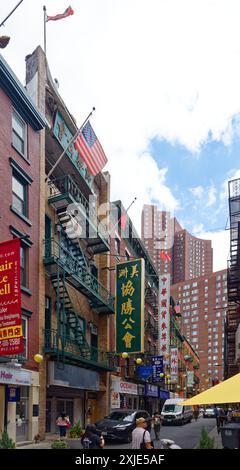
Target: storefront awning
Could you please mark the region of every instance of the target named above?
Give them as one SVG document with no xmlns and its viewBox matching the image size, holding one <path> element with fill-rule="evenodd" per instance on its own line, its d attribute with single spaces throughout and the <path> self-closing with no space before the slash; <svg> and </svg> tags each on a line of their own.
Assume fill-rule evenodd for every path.
<svg viewBox="0 0 240 470">
<path fill-rule="evenodd" d="M 212 404 L 235 403 L 240 403 L 240 372 L 232 377 L 222 382 L 199 394 L 181 403 L 184 405 L 199 405 Z"/>
</svg>

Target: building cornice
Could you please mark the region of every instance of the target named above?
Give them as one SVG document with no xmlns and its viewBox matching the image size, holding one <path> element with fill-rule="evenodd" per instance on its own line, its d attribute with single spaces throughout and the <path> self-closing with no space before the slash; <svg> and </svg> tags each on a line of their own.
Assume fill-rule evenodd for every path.
<svg viewBox="0 0 240 470">
<path fill-rule="evenodd" d="M 47 126 L 47 122 L 45 118 L 38 110 L 32 101 L 27 92 L 14 73 L 0 53 L 0 86 L 5 92 L 9 97 L 15 108 L 26 122 L 36 131 L 40 130 Z"/>
</svg>

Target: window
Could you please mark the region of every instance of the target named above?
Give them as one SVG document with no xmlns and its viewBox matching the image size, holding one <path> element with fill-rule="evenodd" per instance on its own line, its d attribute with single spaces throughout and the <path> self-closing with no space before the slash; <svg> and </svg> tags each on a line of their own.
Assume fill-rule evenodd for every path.
<svg viewBox="0 0 240 470">
<path fill-rule="evenodd" d="M 26 247 L 20 246 L 20 282 L 21 286 L 25 286 L 26 288 L 27 282 L 27 256 Z"/>
<path fill-rule="evenodd" d="M 130 258 L 130 256 L 127 250 L 125 250 L 125 256 L 126 260 L 129 260 Z"/>
<path fill-rule="evenodd" d="M 217 312 L 216 315 L 216 317 L 220 317 L 221 316 L 221 312 Z"/>
<path fill-rule="evenodd" d="M 26 124 L 14 110 L 13 109 L 12 120 L 12 144 L 13 146 L 19 153 L 27 158 L 27 128 Z"/>
<path fill-rule="evenodd" d="M 116 255 L 120 255 L 120 241 L 116 236 L 115 241 L 115 253 Z"/>
<path fill-rule="evenodd" d="M 27 187 L 26 183 L 14 174 L 13 173 L 12 180 L 12 198 L 13 196 L 12 202 L 14 209 L 15 209 L 22 214 L 26 216 L 27 216 Z"/>
</svg>

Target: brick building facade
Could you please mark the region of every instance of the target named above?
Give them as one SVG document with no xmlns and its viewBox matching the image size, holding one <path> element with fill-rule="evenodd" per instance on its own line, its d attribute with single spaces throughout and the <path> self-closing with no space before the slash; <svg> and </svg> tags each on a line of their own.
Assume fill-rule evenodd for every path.
<svg viewBox="0 0 240 470">
<path fill-rule="evenodd" d="M 40 429 L 41 437 L 47 432 L 56 432 L 56 418 L 62 412 L 68 413 L 72 423 L 79 419 L 83 427 L 89 422 L 95 422 L 107 414 L 109 410 L 109 385 L 110 371 L 114 369 L 108 356 L 109 347 L 109 315 L 114 313 L 114 300 L 109 291 L 109 271 L 101 269 L 108 266 L 110 245 L 109 235 L 105 226 L 97 216 L 99 206 L 108 203 L 110 187 L 108 174 L 99 173 L 94 179 L 89 173 L 79 154 L 72 144 L 49 178 L 45 179 L 77 129 L 76 123 L 59 94 L 48 68 L 43 50 L 39 46 L 27 59 L 27 88 L 46 117 L 49 125 L 42 140 L 40 194 L 41 212 L 40 239 L 42 243 L 39 264 L 41 285 L 40 328 L 41 347 L 44 354 L 44 361 L 41 366 L 40 389 L 41 414 Z"/>
<path fill-rule="evenodd" d="M 142 213 L 142 238 L 147 249 L 159 273 L 169 273 L 171 276 L 171 282 L 172 284 L 200 276 L 212 274 L 213 253 L 210 240 L 203 240 L 192 235 L 184 229 L 180 225 L 176 218 L 171 216 L 169 212 L 158 210 L 156 205 L 144 205 Z M 165 253 L 169 256 L 169 260 L 162 257 L 161 252 Z"/>
<path fill-rule="evenodd" d="M 194 348 L 199 355 L 201 388 L 205 388 L 213 383 L 214 380 L 223 380 L 224 344 L 224 333 L 226 313 L 228 308 L 227 285 L 227 273 L 225 269 L 211 274 L 210 276 L 204 276 L 176 284 L 171 286 L 171 293 L 175 299 L 179 300 L 181 307 L 181 331 Z"/>
<path fill-rule="evenodd" d="M 39 250 L 39 229 L 40 219 L 39 202 L 40 166 L 39 162 L 40 148 L 40 132 L 47 123 L 34 105 L 26 91 L 2 57 L 0 56 L 0 157 L 1 189 L 2 193 L 0 214 L 1 220 L 0 243 L 17 237 L 21 239 L 20 257 L 21 275 L 21 293 L 22 321 L 24 341 L 24 353 L 15 357 L 0 357 L 0 376 L 12 376 L 13 383 L 7 380 L 3 383 L 0 378 L 0 433 L 6 428 L 10 437 L 17 441 L 31 440 L 38 433 L 39 409 L 39 366 L 33 359 L 33 355 L 40 352 L 39 337 L 39 274 L 38 270 Z M 15 402 L 7 401 L 8 394 L 11 387 L 17 389 Z"/>
</svg>

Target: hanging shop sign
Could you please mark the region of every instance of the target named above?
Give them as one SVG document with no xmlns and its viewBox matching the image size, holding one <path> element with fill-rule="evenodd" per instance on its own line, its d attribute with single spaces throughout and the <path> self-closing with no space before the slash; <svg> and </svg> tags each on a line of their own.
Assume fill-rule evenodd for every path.
<svg viewBox="0 0 240 470">
<path fill-rule="evenodd" d="M 171 347 L 170 358 L 170 373 L 171 379 L 170 379 L 172 383 L 177 382 L 178 378 L 178 351 L 177 347 Z"/>
<path fill-rule="evenodd" d="M 151 366 L 138 366 L 137 369 L 137 373 L 138 377 L 139 377 L 143 379 L 147 379 L 152 376 L 153 371 L 153 367 Z"/>
<path fill-rule="evenodd" d="M 125 352 L 132 353 L 144 351 L 144 265 L 144 259 L 137 259 L 133 261 L 129 261 L 117 264 L 116 269 L 116 352 L 119 353 Z"/>
<path fill-rule="evenodd" d="M 0 243 L 0 355 L 15 355 L 23 352 L 24 348 L 22 330 L 21 307 L 20 273 L 20 239 L 15 239 Z"/>
<path fill-rule="evenodd" d="M 152 359 L 153 369 L 153 373 L 152 378 L 153 376 L 153 382 L 158 382 L 163 381 L 164 378 L 159 375 L 163 373 L 163 356 L 153 356 Z"/>
<path fill-rule="evenodd" d="M 57 111 L 56 115 L 53 130 L 55 136 L 59 142 L 61 146 L 66 152 L 67 155 L 70 159 L 77 170 L 86 182 L 88 186 L 92 189 L 93 183 L 93 177 L 90 173 L 86 165 L 82 159 L 81 156 L 76 149 L 73 143 L 68 147 L 70 141 L 73 137 L 72 133 L 66 124 L 61 114 Z"/>
<path fill-rule="evenodd" d="M 146 384 L 145 387 L 145 396 L 153 397 L 158 398 L 158 387 L 154 385 L 150 384 Z"/>
<path fill-rule="evenodd" d="M 170 315 L 169 311 L 170 289 L 170 274 L 164 274 L 159 277 L 159 323 L 158 321 L 159 327 L 159 338 L 160 344 L 159 346 L 160 354 L 165 356 L 169 354 L 170 342 Z M 164 361 L 164 363 L 169 361 Z"/>
<path fill-rule="evenodd" d="M 187 371 L 187 387 L 192 387 L 194 383 L 194 372 L 192 371 Z"/>
<path fill-rule="evenodd" d="M 112 379 L 112 391 L 119 392 L 117 393 L 125 394 L 138 395 L 138 388 L 137 384 L 120 380 L 121 379 Z"/>
</svg>

